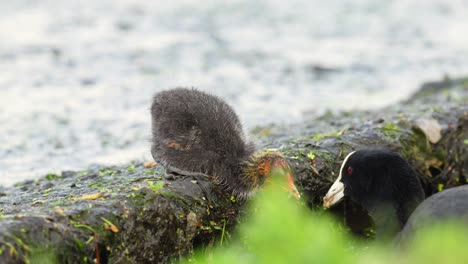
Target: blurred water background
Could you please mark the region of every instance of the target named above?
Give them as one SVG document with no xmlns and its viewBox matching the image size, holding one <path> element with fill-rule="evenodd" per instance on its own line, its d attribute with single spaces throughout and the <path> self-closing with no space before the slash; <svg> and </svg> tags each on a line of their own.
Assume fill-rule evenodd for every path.
<svg viewBox="0 0 468 264">
<path fill-rule="evenodd" d="M 46 173 L 72 169 L 84 169 L 92 163 L 115 164 L 137 160 L 149 160 L 150 119 L 149 110 L 151 97 L 155 92 L 175 86 L 192 86 L 222 96 L 235 108 L 248 129 L 271 123 L 289 123 L 319 115 L 327 110 L 375 109 L 405 99 L 425 81 L 441 79 L 444 75 L 457 76 L 468 73 L 468 0 L 413 0 L 375 1 L 371 0 L 209 1 L 133 1 L 129 0 L 63 1 L 1 0 L 0 5 L 0 184 L 8 185 L 20 180 L 34 178 Z"/>
</svg>

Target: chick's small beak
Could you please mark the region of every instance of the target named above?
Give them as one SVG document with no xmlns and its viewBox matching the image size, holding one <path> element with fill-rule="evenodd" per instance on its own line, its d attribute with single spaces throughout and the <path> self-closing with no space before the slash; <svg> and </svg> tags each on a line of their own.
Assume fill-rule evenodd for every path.
<svg viewBox="0 0 468 264">
<path fill-rule="evenodd" d="M 323 206 L 327 208 L 329 208 L 343 199 L 344 195 L 344 185 L 341 181 L 341 175 L 333 184 L 326 195 L 323 199 Z"/>
<path fill-rule="evenodd" d="M 290 194 L 290 196 L 294 196 L 296 199 L 300 199 L 301 196 L 296 187 L 294 183 L 294 174 L 291 168 L 285 159 L 281 159 L 275 163 L 273 163 L 273 165 L 270 171 L 269 170 L 270 179 L 275 179 L 279 180 L 282 189 L 288 191 Z"/>
<path fill-rule="evenodd" d="M 292 173 L 291 173 L 289 174 L 288 175 L 288 188 L 291 193 L 291 195 L 295 197 L 295 198 L 299 200 L 301 196 L 296 187 L 294 183 L 294 177 Z"/>
</svg>

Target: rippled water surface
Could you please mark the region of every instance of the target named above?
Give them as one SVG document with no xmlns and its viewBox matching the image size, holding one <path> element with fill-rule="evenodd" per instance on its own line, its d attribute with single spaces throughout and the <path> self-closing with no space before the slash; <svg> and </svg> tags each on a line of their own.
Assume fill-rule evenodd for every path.
<svg viewBox="0 0 468 264">
<path fill-rule="evenodd" d="M 93 163 L 115 164 L 132 160 L 150 159 L 149 148 L 150 121 L 148 112 L 151 96 L 157 91 L 176 86 L 195 86 L 223 97 L 235 108 L 249 129 L 258 124 L 298 122 L 306 116 L 319 114 L 327 109 L 333 110 L 382 107 L 407 97 L 424 81 L 438 79 L 445 74 L 456 76 L 468 73 L 468 1 L 457 0 L 393 1 L 354 0 L 302 1 L 144 1 L 116 0 L 84 1 L 15 1 L 0 1 L 0 184 L 7 184 L 63 169 L 82 169 Z"/>
</svg>

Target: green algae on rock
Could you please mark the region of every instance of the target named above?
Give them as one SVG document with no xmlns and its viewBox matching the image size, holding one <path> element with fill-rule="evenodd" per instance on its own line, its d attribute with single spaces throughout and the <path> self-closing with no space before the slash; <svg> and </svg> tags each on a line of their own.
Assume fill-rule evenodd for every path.
<svg viewBox="0 0 468 264">
<path fill-rule="evenodd" d="M 10 188 L 0 188 L 0 263 L 27 263 L 33 260 L 47 260 L 51 263 L 131 263 L 168 262 L 191 253 L 194 247 L 205 246 L 221 243 L 229 236 L 229 232 L 236 224 L 243 205 L 208 180 L 166 174 L 161 166 L 148 168 L 138 162 L 118 167 L 92 167 L 80 172 L 64 171 L 60 175 L 50 174 L 41 179 L 19 183 Z M 305 202 L 312 208 L 319 207 L 326 192 L 337 176 L 338 167 L 345 155 L 355 149 L 371 147 L 384 147 L 402 154 L 418 172 L 427 195 L 448 188 L 466 183 L 467 161 L 466 141 L 468 128 L 467 101 L 467 83 L 464 78 L 424 86 L 423 90 L 404 102 L 376 111 L 358 111 L 344 115 L 330 114 L 292 126 L 268 126 L 261 138 L 266 148 L 276 148 L 288 158 L 296 173 L 296 183 L 303 195 Z M 441 139 L 435 144 L 431 143 L 426 136 L 415 124 L 423 116 L 437 121 L 441 128 Z M 367 228 L 365 221 L 354 216 L 361 214 L 355 206 L 344 205 L 346 218 L 354 231 L 358 233 Z M 343 207 L 339 207 L 334 210 L 340 213 Z"/>
</svg>

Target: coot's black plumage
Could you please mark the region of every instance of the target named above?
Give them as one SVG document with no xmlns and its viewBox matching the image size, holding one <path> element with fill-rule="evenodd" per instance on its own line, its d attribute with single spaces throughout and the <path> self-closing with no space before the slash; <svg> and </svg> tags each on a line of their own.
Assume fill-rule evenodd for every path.
<svg viewBox="0 0 468 264">
<path fill-rule="evenodd" d="M 342 163 L 338 178 L 324 198 L 324 206 L 329 207 L 338 202 L 345 196 L 362 205 L 368 212 L 374 222 L 377 236 L 391 237 L 396 235 L 403 227 L 405 232 L 409 232 L 423 225 L 427 221 L 422 221 L 423 218 L 445 218 L 463 215 L 468 215 L 468 187 L 459 187 L 447 190 L 435 195 L 424 201 L 424 192 L 416 174 L 407 162 L 398 154 L 384 150 L 361 150 L 349 154 Z"/>
<path fill-rule="evenodd" d="M 437 221 L 444 220 L 454 220 L 468 224 L 468 185 L 464 185 L 457 187 L 448 189 L 431 196 L 418 206 L 408 220 L 403 229 L 398 236 L 397 242 L 406 242 L 412 235 L 417 230 L 422 226 L 436 223 Z"/>
<path fill-rule="evenodd" d="M 291 189 L 298 194 L 293 183 L 293 174 L 285 158 L 278 152 L 255 153 L 254 145 L 247 140 L 238 117 L 232 108 L 221 98 L 193 89 L 178 88 L 158 93 L 154 96 L 151 109 L 152 121 L 152 146 L 151 151 L 155 161 L 162 163 L 166 167 L 177 171 L 201 173 L 212 176 L 222 184 L 238 198 L 246 198 L 252 190 L 261 185 L 273 167 L 280 167 L 289 170 L 292 185 Z"/>
</svg>

